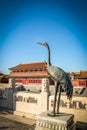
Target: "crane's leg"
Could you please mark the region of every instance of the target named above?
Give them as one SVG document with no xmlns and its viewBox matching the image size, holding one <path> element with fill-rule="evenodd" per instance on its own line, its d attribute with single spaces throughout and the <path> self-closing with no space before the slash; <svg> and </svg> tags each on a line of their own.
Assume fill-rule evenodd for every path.
<svg viewBox="0 0 87 130">
<path fill-rule="evenodd" d="M 58 96 L 57 105 L 57 113 L 59 113 L 59 109 L 60 103 L 61 92 L 62 86 L 59 85 L 58 88 L 58 92 L 59 92 Z"/>
<path fill-rule="evenodd" d="M 56 81 L 55 84 L 55 91 L 54 100 L 53 111 L 50 113 L 47 114 L 50 116 L 55 116 L 57 114 L 55 113 L 56 105 L 57 97 L 58 87 L 60 83 Z"/>
<path fill-rule="evenodd" d="M 58 84 L 59 83 L 55 82 L 55 91 L 54 100 L 53 111 L 54 117 L 55 115 L 56 103 L 56 102 L 57 98 L 56 100 L 57 96 L 58 88 Z"/>
</svg>

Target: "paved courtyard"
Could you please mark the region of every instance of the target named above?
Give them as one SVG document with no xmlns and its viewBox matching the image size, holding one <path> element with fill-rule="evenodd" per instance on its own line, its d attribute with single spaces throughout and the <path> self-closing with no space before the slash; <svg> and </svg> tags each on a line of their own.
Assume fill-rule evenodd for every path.
<svg viewBox="0 0 87 130">
<path fill-rule="evenodd" d="M 36 124 L 35 120 L 34 120 L 27 118 L 22 117 L 14 115 L 5 111 L 6 110 L 2 110 L 0 107 L 0 130 L 35 130 Z M 78 130 L 87 130 L 87 123 L 83 124 L 85 123 L 81 123 L 79 124 L 77 123 L 78 128 L 75 129 Z"/>
<path fill-rule="evenodd" d="M 35 130 L 35 120 L 24 118 L 19 116 L 13 115 L 10 113 L 0 110 L 0 130 Z"/>
</svg>

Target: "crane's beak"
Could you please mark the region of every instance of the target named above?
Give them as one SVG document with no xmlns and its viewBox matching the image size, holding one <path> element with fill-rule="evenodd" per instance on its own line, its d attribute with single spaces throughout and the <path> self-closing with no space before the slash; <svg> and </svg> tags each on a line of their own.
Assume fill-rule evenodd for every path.
<svg viewBox="0 0 87 130">
<path fill-rule="evenodd" d="M 37 42 L 39 43 L 35 43 L 38 44 L 43 45 L 42 42 Z"/>
<path fill-rule="evenodd" d="M 48 47 L 48 44 L 45 42 L 39 42 L 36 44 L 44 45 L 42 46 Z"/>
</svg>

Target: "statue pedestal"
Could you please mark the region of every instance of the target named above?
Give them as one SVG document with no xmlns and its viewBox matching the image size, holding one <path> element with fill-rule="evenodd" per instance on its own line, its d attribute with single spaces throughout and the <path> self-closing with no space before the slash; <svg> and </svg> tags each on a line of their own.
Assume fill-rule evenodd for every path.
<svg viewBox="0 0 87 130">
<path fill-rule="evenodd" d="M 54 117 L 51 117 L 46 114 L 49 112 L 45 112 L 43 113 L 42 113 L 36 117 L 36 126 L 35 130 L 74 130 L 74 120 L 73 122 L 74 116 L 72 114 L 68 114 L 62 113 L 59 114 Z"/>
</svg>

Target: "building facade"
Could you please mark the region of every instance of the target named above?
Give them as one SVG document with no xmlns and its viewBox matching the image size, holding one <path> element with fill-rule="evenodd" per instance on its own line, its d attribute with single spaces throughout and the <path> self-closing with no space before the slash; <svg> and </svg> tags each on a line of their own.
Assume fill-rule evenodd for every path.
<svg viewBox="0 0 87 130">
<path fill-rule="evenodd" d="M 87 71 L 81 71 L 79 72 L 73 72 L 69 73 L 69 75 L 71 79 L 73 86 L 78 87 L 87 87 Z"/>
<path fill-rule="evenodd" d="M 50 85 L 54 85 L 54 82 L 50 77 L 47 70 L 47 63 L 45 62 L 33 62 L 35 63 L 21 64 L 20 64 L 14 67 L 8 69 L 11 71 L 9 75 L 9 84 L 11 84 L 11 81 L 14 77 L 15 82 L 15 86 L 19 85 L 32 86 L 40 86 L 42 84 L 42 80 L 43 78 L 47 78 L 49 79 L 49 83 Z M 70 76 L 72 84 L 75 87 L 87 87 L 87 71 L 82 71 L 78 72 L 72 72 L 67 74 Z"/>
<path fill-rule="evenodd" d="M 8 69 L 11 70 L 11 71 L 9 75 L 9 83 L 11 86 L 11 80 L 14 79 L 15 81 L 15 87 L 18 85 L 25 85 L 26 87 L 31 86 L 29 87 L 34 86 L 39 86 L 37 87 L 41 86 L 43 78 L 48 78 L 49 80 L 50 85 L 54 85 L 54 82 L 53 81 L 50 77 L 47 71 L 47 63 L 45 62 L 37 62 L 33 63 L 25 64 L 20 64 L 14 67 Z"/>
</svg>

